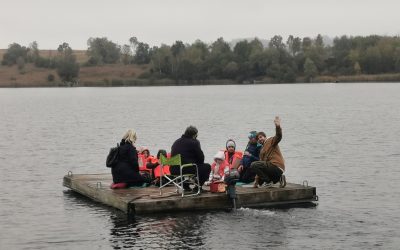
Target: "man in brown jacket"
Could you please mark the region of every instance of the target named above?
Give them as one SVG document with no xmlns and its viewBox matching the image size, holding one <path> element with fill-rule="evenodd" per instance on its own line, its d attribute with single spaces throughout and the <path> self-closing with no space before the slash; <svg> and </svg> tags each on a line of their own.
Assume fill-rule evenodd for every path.
<svg viewBox="0 0 400 250">
<path fill-rule="evenodd" d="M 256 161 L 252 163 L 250 167 L 257 175 L 255 180 L 254 187 L 258 187 L 264 183 L 268 184 L 280 182 L 280 186 L 282 187 L 286 186 L 286 179 L 284 175 L 285 168 L 284 159 L 278 145 L 282 138 L 282 130 L 280 125 L 281 119 L 277 116 L 274 121 L 276 129 L 276 135 L 267 139 L 264 133 L 259 133 L 257 137 L 258 141 L 263 144 L 263 146 L 260 152 L 260 161 Z"/>
</svg>

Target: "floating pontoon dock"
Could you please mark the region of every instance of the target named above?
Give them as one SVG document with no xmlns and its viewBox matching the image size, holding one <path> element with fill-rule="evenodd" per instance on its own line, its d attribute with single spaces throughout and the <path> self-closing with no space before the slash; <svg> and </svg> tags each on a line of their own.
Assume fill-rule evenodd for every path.
<svg viewBox="0 0 400 250">
<path fill-rule="evenodd" d="M 63 185 L 68 188 L 85 196 L 99 202 L 123 211 L 130 215 L 152 213 L 160 213 L 174 211 L 208 210 L 213 209 L 232 209 L 232 202 L 225 193 L 214 193 L 206 192 L 199 195 L 182 198 L 179 194 L 173 194 L 174 187 L 166 187 L 161 197 L 158 187 L 135 188 L 121 189 L 109 189 L 113 179 L 110 174 L 73 174 L 70 172 L 63 178 Z M 315 187 L 308 186 L 307 181 L 302 184 L 304 185 L 288 183 L 285 188 L 280 188 L 279 184 L 268 187 L 257 188 L 236 186 L 237 197 L 236 202 L 236 207 L 267 207 L 292 204 L 311 203 L 318 200 Z"/>
</svg>

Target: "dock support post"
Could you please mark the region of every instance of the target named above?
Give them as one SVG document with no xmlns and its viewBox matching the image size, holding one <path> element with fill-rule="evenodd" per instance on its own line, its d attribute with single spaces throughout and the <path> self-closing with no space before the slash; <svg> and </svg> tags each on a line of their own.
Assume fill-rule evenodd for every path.
<svg viewBox="0 0 400 250">
<path fill-rule="evenodd" d="M 129 202 L 127 207 L 127 211 L 128 219 L 132 219 L 134 218 L 136 213 L 135 208 L 135 204 L 131 202 Z"/>
</svg>

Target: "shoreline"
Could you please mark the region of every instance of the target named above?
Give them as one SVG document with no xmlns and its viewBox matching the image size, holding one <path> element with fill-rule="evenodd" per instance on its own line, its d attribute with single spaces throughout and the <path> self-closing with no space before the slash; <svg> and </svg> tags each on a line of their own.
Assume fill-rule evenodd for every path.
<svg viewBox="0 0 400 250">
<path fill-rule="evenodd" d="M 148 74 L 149 69 L 147 65 L 137 66 L 139 65 L 105 65 L 89 67 L 82 67 L 80 70 L 80 75 L 76 83 L 65 83 L 59 78 L 55 69 L 50 69 L 38 68 L 31 64 L 27 64 L 22 70 L 18 69 L 16 65 L 12 66 L 0 66 L 0 88 L 23 88 L 46 87 L 122 87 L 169 86 L 197 86 L 220 85 L 242 85 L 265 84 L 300 84 L 309 83 L 303 76 L 298 76 L 294 82 L 278 82 L 271 78 L 267 77 L 250 79 L 241 81 L 229 79 L 214 79 L 190 81 L 186 80 L 177 80 L 165 78 L 161 79 L 155 78 Z M 314 78 L 311 83 L 346 83 L 387 82 L 400 82 L 400 72 L 398 73 L 390 73 L 369 75 L 365 74 L 353 75 L 321 75 Z"/>
<path fill-rule="evenodd" d="M 328 76 L 318 77 L 312 82 L 301 81 L 302 79 L 292 83 L 284 82 L 275 82 L 271 80 L 259 80 L 239 82 L 231 80 L 219 80 L 197 81 L 176 81 L 168 79 L 154 80 L 144 79 L 114 80 L 106 82 L 99 81 L 93 82 L 81 82 L 76 84 L 72 83 L 53 82 L 41 83 L 17 83 L 17 82 L 5 84 L 6 83 L 0 83 L 0 88 L 57 88 L 80 87 L 147 87 L 178 86 L 202 86 L 225 85 L 262 85 L 269 84 L 273 85 L 280 84 L 311 84 L 334 83 L 342 84 L 349 83 L 400 83 L 400 74 L 396 75 L 396 77 L 392 77 L 385 75 L 370 75 L 362 77 L 356 76 L 344 76 L 334 77 Z"/>
</svg>

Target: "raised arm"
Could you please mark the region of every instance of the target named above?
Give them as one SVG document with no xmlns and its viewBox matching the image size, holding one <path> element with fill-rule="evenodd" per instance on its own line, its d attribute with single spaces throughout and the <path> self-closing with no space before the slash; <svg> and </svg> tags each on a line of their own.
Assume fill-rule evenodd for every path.
<svg viewBox="0 0 400 250">
<path fill-rule="evenodd" d="M 276 134 L 273 139 L 272 146 L 276 146 L 281 141 L 282 137 L 282 130 L 280 124 L 281 124 L 281 120 L 280 120 L 279 116 L 276 116 L 274 122 L 276 129 Z"/>
</svg>

